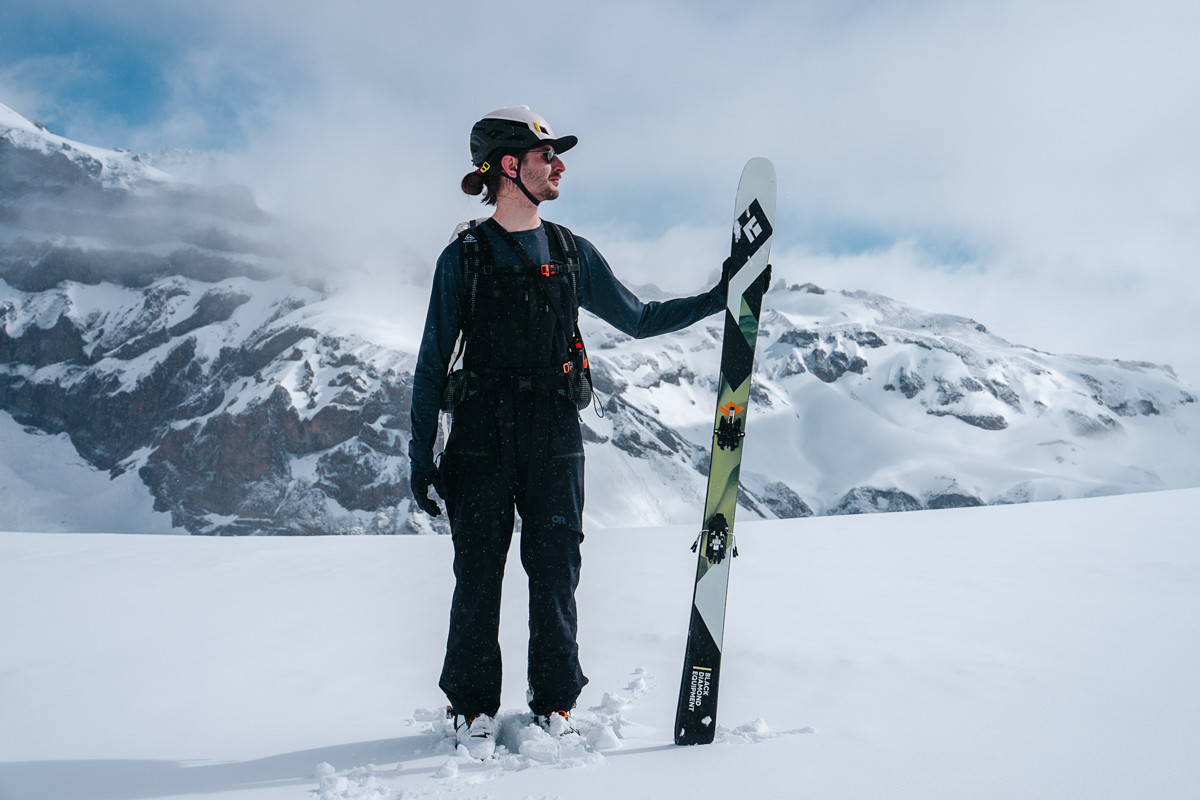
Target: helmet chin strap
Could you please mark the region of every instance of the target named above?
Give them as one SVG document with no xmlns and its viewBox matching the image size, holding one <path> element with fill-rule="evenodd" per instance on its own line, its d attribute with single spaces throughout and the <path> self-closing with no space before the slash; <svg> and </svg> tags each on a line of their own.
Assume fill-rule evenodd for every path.
<svg viewBox="0 0 1200 800">
<path fill-rule="evenodd" d="M 527 189 L 522 180 L 520 174 L 524 154 L 523 153 L 514 157 L 517 159 L 516 173 L 515 178 L 504 175 L 513 181 L 534 206 L 539 207 L 541 200 L 534 197 L 531 192 Z"/>
</svg>

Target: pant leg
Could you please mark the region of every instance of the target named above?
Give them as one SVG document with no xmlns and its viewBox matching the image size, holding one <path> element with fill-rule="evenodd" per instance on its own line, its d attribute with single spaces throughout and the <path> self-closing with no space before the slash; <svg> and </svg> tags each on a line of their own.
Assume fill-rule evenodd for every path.
<svg viewBox="0 0 1200 800">
<path fill-rule="evenodd" d="M 485 713 L 493 717 L 500 707 L 502 667 L 498 634 L 503 572 L 513 530 L 514 489 L 498 478 L 499 456 L 495 446 L 496 439 L 484 414 L 456 413 L 453 434 L 441 461 L 448 495 L 447 502 L 455 554 L 453 567 L 456 581 L 451 610 L 447 649 L 439 684 L 456 712 L 463 714 Z"/>
<path fill-rule="evenodd" d="M 577 639 L 578 627 L 575 594 L 580 577 L 584 480 L 584 461 L 577 412 L 565 399 L 555 398 L 540 488 L 528 494 L 518 485 L 517 506 L 522 518 L 521 557 L 529 582 L 529 684 L 531 692 L 530 708 L 534 713 L 543 714 L 574 707 L 576 698 L 587 683 L 579 662 Z"/>
</svg>

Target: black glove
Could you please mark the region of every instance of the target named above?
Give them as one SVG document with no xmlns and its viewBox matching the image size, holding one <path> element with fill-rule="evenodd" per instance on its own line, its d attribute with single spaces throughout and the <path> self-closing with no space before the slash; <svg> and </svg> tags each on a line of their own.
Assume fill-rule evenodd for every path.
<svg viewBox="0 0 1200 800">
<path fill-rule="evenodd" d="M 446 494 L 445 485 L 437 470 L 413 470 L 411 477 L 411 487 L 415 502 L 424 511 L 431 516 L 435 517 L 440 516 L 441 511 L 436 501 L 428 496 L 428 489 L 432 486 L 440 497 L 444 498 Z"/>
<path fill-rule="evenodd" d="M 731 276 L 730 273 L 733 262 L 732 256 L 723 261 L 721 283 L 727 289 L 729 280 Z M 764 294 L 769 290 L 771 282 L 772 270 L 772 265 L 768 264 L 761 277 L 764 281 Z"/>
</svg>

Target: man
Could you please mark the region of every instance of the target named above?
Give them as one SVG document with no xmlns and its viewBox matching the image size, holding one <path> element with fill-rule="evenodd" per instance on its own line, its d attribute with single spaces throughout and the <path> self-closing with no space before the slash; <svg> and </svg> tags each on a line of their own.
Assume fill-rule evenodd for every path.
<svg viewBox="0 0 1200 800">
<path fill-rule="evenodd" d="M 579 580 L 584 490 L 584 457 L 577 407 L 588 403 L 587 358 L 574 321 L 581 306 L 637 339 L 682 329 L 724 308 L 726 278 L 705 295 L 644 305 L 615 278 L 608 264 L 591 243 L 539 218 L 540 203 L 558 198 L 565 166 L 560 155 L 578 144 L 575 136 L 556 138 L 546 120 L 524 107 L 500 109 L 485 116 L 471 130 L 471 155 L 476 169 L 462 180 L 463 190 L 496 207 L 491 219 L 463 229 L 439 257 L 413 383 L 411 462 L 413 499 L 429 515 L 441 514 L 428 492 L 431 485 L 446 503 L 452 531 L 456 580 L 445 661 L 439 684 L 448 697 L 459 741 L 476 757 L 490 756 L 501 690 L 501 655 L 497 637 L 503 570 L 514 527 L 514 507 L 521 516 L 521 559 L 529 580 L 529 705 L 538 722 L 553 734 L 569 728 L 568 716 L 586 682 L 578 661 L 575 591 Z M 451 373 L 448 403 L 457 399 L 450 436 L 437 467 L 433 455 L 439 409 L 460 330 L 464 335 L 463 369 Z"/>
</svg>

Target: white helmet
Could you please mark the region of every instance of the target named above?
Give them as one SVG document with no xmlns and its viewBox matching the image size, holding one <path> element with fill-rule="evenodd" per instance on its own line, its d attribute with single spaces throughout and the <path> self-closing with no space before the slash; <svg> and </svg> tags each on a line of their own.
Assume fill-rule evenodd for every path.
<svg viewBox="0 0 1200 800">
<path fill-rule="evenodd" d="M 574 135 L 556 138 L 545 118 L 524 106 L 497 109 L 487 114 L 473 126 L 470 139 L 471 162 L 478 168 L 482 168 L 490 159 L 507 154 L 517 155 L 524 151 L 542 144 L 551 144 L 557 153 L 563 153 L 575 146 L 579 140 Z"/>
</svg>

